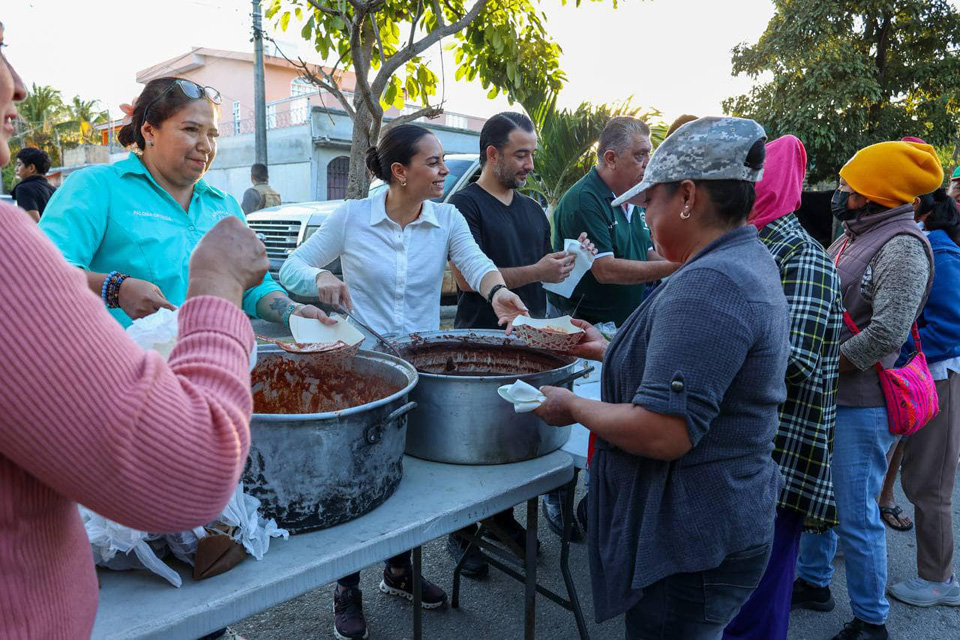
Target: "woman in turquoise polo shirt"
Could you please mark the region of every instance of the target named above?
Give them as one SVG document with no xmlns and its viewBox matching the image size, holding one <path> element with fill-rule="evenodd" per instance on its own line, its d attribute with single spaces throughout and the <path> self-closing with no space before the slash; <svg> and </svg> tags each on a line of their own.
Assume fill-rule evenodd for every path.
<svg viewBox="0 0 960 640">
<path fill-rule="evenodd" d="M 172 309 L 186 298 L 190 254 L 203 236 L 221 219 L 232 215 L 244 220 L 240 205 L 232 196 L 208 185 L 202 178 L 216 156 L 220 93 L 185 79 L 166 77 L 150 81 L 137 99 L 129 122 L 119 131 L 119 142 L 134 149 L 129 158 L 115 164 L 90 167 L 70 176 L 49 202 L 41 226 L 69 263 L 86 271 L 89 288 L 102 297 L 115 318 L 125 326 L 162 308 Z M 329 321 L 321 309 L 293 302 L 267 273 L 262 283 L 244 293 L 243 310 L 250 316 L 286 324 L 292 314 Z"/>
</svg>

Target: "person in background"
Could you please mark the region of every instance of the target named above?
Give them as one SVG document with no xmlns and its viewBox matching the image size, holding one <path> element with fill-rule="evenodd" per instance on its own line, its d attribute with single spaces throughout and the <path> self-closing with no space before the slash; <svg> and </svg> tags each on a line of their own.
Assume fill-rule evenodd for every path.
<svg viewBox="0 0 960 640">
<path fill-rule="evenodd" d="M 258 162 L 251 166 L 251 181 L 253 185 L 244 192 L 241 205 L 244 214 L 248 215 L 255 211 L 269 207 L 279 206 L 281 202 L 281 195 L 268 184 L 269 176 L 267 166 Z"/>
<path fill-rule="evenodd" d="M 202 179 L 216 155 L 217 123 L 220 95 L 216 90 L 182 78 L 164 77 L 150 81 L 136 101 L 129 120 L 117 135 L 122 145 L 134 148 L 129 158 L 115 164 L 90 167 L 72 174 L 51 198 L 40 226 L 62 253 L 69 264 L 84 270 L 90 290 L 100 296 L 116 320 L 125 326 L 160 309 L 174 309 L 185 300 L 189 278 L 189 257 L 203 235 L 221 219 L 232 216 L 244 220 L 239 204 L 232 196 L 212 187 Z M 294 303 L 267 273 L 262 281 L 244 294 L 243 309 L 249 316 L 286 325 L 293 314 L 334 323 L 316 307 Z"/>
<path fill-rule="evenodd" d="M 442 146 L 436 136 L 421 125 L 406 124 L 388 128 L 377 145 L 367 150 L 367 168 L 389 186 L 376 196 L 344 202 L 325 222 L 323 226 L 285 261 L 280 272 L 281 282 L 296 295 L 317 296 L 321 303 L 345 307 L 364 323 L 383 335 L 399 335 L 439 329 L 441 287 L 446 263 L 450 259 L 471 289 L 480 292 L 502 325 L 511 322 L 517 315 L 530 313 L 518 296 L 505 286 L 504 278 L 490 259 L 478 247 L 465 220 L 454 206 L 432 201 L 442 195 L 447 174 Z M 340 579 L 334 593 L 334 633 L 341 639 L 367 638 L 368 630 L 363 612 L 359 572 Z M 414 586 L 410 551 L 387 560 L 380 586 L 381 592 L 411 600 Z M 421 577 L 423 608 L 439 608 L 447 601 L 443 589 Z M 344 280 L 321 268 L 339 257 Z"/>
<path fill-rule="evenodd" d="M 794 213 L 800 206 L 807 156 L 800 140 L 788 134 L 767 144 L 764 177 L 756 186 L 756 201 L 749 219 L 779 267 L 780 277 L 790 314 L 790 354 L 786 373 L 787 401 L 780 407 L 779 424 L 774 441 L 773 456 L 786 482 L 781 489 L 776 514 L 772 554 L 760 584 L 724 632 L 726 640 L 787 640 L 793 584 L 801 534 L 805 527 L 824 531 L 838 523 L 830 465 L 830 454 L 834 437 L 839 356 L 839 340 L 843 314 L 839 279 L 834 265 L 822 246 L 802 228 Z"/>
<path fill-rule="evenodd" d="M 698 117 L 693 115 L 687 114 L 683 114 L 674 120 L 674 122 L 670 126 L 666 134 L 667 137 L 672 134 L 678 129 L 686 123 L 694 121 L 698 119 Z"/>
<path fill-rule="evenodd" d="M 656 281 L 675 271 L 679 266 L 662 260 L 653 249 L 642 209 L 629 204 L 613 207 L 611 200 L 642 180 L 652 149 L 649 125 L 636 118 L 621 116 L 610 119 L 598 140 L 598 164 L 567 191 L 560 200 L 554 213 L 553 250 L 562 252 L 566 238 L 577 238 L 585 232 L 596 247 L 597 253 L 592 268 L 585 274 L 569 299 L 548 292 L 548 301 L 557 311 L 551 315 L 572 314 L 593 324 L 612 322 L 619 327 L 643 300 L 647 283 Z"/>
<path fill-rule="evenodd" d="M 50 170 L 51 163 L 49 155 L 40 149 L 27 147 L 20 150 L 16 156 L 15 173 L 19 180 L 12 190 L 11 195 L 19 207 L 27 212 L 38 223 L 55 189 L 46 178 L 46 173 Z"/>
<path fill-rule="evenodd" d="M 896 443 L 888 453 L 889 464 L 878 499 L 878 505 L 881 517 L 885 525 L 896 531 L 908 531 L 914 527 L 913 523 L 900 506 L 896 504 L 896 499 L 894 493 L 897 478 L 900 472 L 905 441 L 904 437 L 898 437 Z M 904 136 L 900 141 L 927 144 L 923 139 L 912 136 Z M 914 204 L 915 210 L 920 202 L 919 196 Z"/>
<path fill-rule="evenodd" d="M 842 330 L 835 444 L 831 464 L 840 525 L 824 534 L 803 534 L 791 606 L 829 612 L 835 605 L 829 586 L 833 575 L 832 563 L 839 539 L 843 546 L 847 588 L 855 618 L 836 635 L 834 640 L 886 640 L 889 604 L 884 595 L 887 577 L 886 537 L 876 501 L 887 466 L 887 454 L 896 439 L 890 432 L 885 400 L 874 364 L 892 368 L 929 294 L 933 272 L 933 259 L 929 241 L 914 221 L 913 202 L 918 195 L 932 191 L 942 182 L 943 172 L 933 146 L 892 140 L 862 148 L 840 171 L 840 184 L 832 203 L 833 214 L 842 221 L 845 233 L 829 248 L 840 276 L 844 307 L 860 331 L 856 336 L 845 326 Z"/>
<path fill-rule="evenodd" d="M 564 251 L 552 252 L 549 219 L 536 201 L 518 192 L 534 168 L 534 157 L 537 147 L 537 136 L 532 121 L 522 113 L 504 112 L 495 115 L 484 123 L 480 136 L 480 159 L 482 170 L 479 179 L 453 196 L 449 201 L 465 218 L 479 247 L 496 264 L 509 288 L 516 291 L 534 319 L 547 317 L 547 301 L 542 282 L 559 283 L 567 278 L 577 257 Z M 499 324 L 491 306 L 471 287 L 454 267 L 459 289 L 455 327 L 459 329 L 497 329 Z M 448 551 L 457 563 L 469 547 L 470 552 L 462 570 L 463 575 L 471 577 L 486 575 L 488 566 L 477 548 L 455 533 L 448 537 Z M 495 515 L 494 520 L 522 549 L 525 544 L 526 532 L 511 509 Z M 594 250 L 584 234 L 579 239 L 588 251 Z M 477 531 L 473 524 L 460 531 L 471 535 Z"/>
<path fill-rule="evenodd" d="M 111 318 L 78 271 L 68 265 L 22 209 L 0 203 L 0 326 L 5 337 L 0 350 L 0 564 L 0 634 L 5 638 L 90 638 L 98 605 L 98 585 L 89 542 L 77 508 L 78 502 L 121 524 L 144 531 L 175 532 L 207 524 L 219 515 L 234 493 L 247 456 L 252 403 L 248 362 L 255 337 L 240 307 L 243 292 L 262 279 L 269 265 L 264 246 L 239 220 L 227 217 L 205 235 L 191 256 L 187 298 L 180 311 L 178 342 L 166 363 L 156 352 L 140 349 Z M 26 97 L 25 85 L 0 51 L 0 167 L 10 162 L 8 141 L 17 112 L 15 104 Z M 43 300 L 23 314 L 24 300 Z M 5 37 L 0 23 L 0 46 Z"/>
<path fill-rule="evenodd" d="M 947 193 L 949 197 L 953 198 L 960 205 L 960 166 L 958 166 L 952 174 Z"/>
<path fill-rule="evenodd" d="M 923 350 L 937 387 L 940 413 L 919 431 L 903 440 L 902 484 L 907 497 L 915 505 L 918 577 L 891 585 L 888 591 L 890 595 L 911 605 L 925 607 L 940 605 L 960 606 L 960 588 L 953 570 L 954 544 L 952 500 L 960 454 L 960 245 L 960 215 L 956 204 L 942 188 L 919 198 L 915 204 L 917 222 L 922 225 L 932 248 L 934 261 L 934 276 L 929 298 L 917 322 Z M 900 353 L 902 361 L 909 357 L 916 348 L 912 336 Z"/>
<path fill-rule="evenodd" d="M 786 399 L 789 326 L 788 311 L 776 262 L 758 240 L 756 227 L 745 224 L 754 202 L 754 183 L 760 178 L 765 158 L 764 131 L 755 121 L 736 118 L 702 118 L 683 126 L 663 142 L 640 183 L 612 202 L 633 199 L 644 205 L 658 253 L 681 267 L 629 316 L 611 343 L 586 321 L 575 321 L 587 334 L 571 354 L 603 362 L 601 402 L 582 398 L 563 388 L 541 387 L 546 400 L 535 413 L 553 426 L 579 422 L 599 437 L 590 470 L 588 548 L 595 610 L 599 622 L 623 614 L 628 640 L 643 638 L 716 639 L 761 580 L 771 551 L 777 498 L 782 480 L 772 454 L 779 407 Z"/>
</svg>

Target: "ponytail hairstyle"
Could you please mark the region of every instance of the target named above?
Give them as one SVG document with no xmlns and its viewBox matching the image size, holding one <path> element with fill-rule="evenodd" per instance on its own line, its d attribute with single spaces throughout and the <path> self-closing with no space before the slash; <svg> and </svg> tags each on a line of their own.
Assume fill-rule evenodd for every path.
<svg viewBox="0 0 960 640">
<path fill-rule="evenodd" d="M 924 229 L 928 231 L 944 230 L 955 243 L 960 244 L 960 212 L 955 201 L 949 196 L 942 187 L 933 192 L 920 196 L 920 204 L 914 217 L 919 218 L 927 214 L 924 224 Z"/>
<path fill-rule="evenodd" d="M 366 166 L 374 176 L 389 184 L 393 181 L 392 164 L 397 163 L 407 167 L 418 150 L 418 142 L 425 136 L 431 134 L 429 130 L 419 125 L 403 124 L 388 129 L 381 138 L 378 145 L 370 147 L 366 154 Z"/>
<path fill-rule="evenodd" d="M 146 142 L 141 131 L 143 124 L 147 122 L 157 128 L 165 121 L 196 99 L 187 96 L 183 91 L 170 89 L 172 85 L 181 78 L 173 77 L 162 77 L 149 81 L 136 100 L 131 117 L 131 122 L 123 126 L 118 134 L 118 141 L 125 147 L 133 146 L 142 151 L 146 148 Z M 214 105 L 219 111 L 220 106 Z M 149 113 L 144 113 L 149 107 Z"/>
</svg>

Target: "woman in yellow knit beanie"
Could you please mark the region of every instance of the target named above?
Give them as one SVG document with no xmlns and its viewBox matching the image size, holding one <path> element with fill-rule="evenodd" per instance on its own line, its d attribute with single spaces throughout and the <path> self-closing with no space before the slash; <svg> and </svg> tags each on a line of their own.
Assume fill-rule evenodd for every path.
<svg viewBox="0 0 960 640">
<path fill-rule="evenodd" d="M 830 207 L 846 231 L 829 249 L 839 272 L 844 305 L 860 332 L 855 336 L 846 328 L 842 331 L 834 449 L 831 468 L 840 526 L 824 535 L 803 535 L 792 606 L 828 612 L 835 603 L 830 591 L 831 565 L 839 538 L 844 540 L 848 596 L 855 619 L 836 635 L 834 640 L 885 640 L 889 604 L 885 596 L 887 569 L 885 532 L 876 500 L 887 468 L 887 452 L 897 441 L 888 429 L 887 411 L 874 364 L 892 367 L 928 295 L 932 276 L 933 257 L 929 242 L 914 221 L 913 200 L 918 196 L 938 188 L 944 175 L 932 146 L 902 141 L 877 143 L 861 150 L 840 170 L 840 183 Z M 954 582 L 940 590 L 960 589 Z"/>
<path fill-rule="evenodd" d="M 853 191 L 870 201 L 888 208 L 897 207 L 907 203 L 912 203 L 917 196 L 931 192 L 940 186 L 943 180 L 943 170 L 934 148 L 930 145 L 912 142 L 892 141 L 875 144 L 860 150 L 840 169 L 840 175 Z"/>
</svg>

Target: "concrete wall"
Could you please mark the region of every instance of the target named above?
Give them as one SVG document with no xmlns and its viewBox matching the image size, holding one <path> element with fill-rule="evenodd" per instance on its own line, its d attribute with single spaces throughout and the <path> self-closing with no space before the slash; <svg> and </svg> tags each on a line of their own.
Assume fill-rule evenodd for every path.
<svg viewBox="0 0 960 640">
<path fill-rule="evenodd" d="M 309 126 L 305 124 L 301 126 L 269 130 L 267 135 L 270 185 L 280 193 L 283 202 L 299 202 L 314 199 L 311 170 L 314 153 L 310 135 Z M 215 187 L 225 191 L 240 200 L 245 190 L 250 187 L 250 167 L 255 161 L 255 142 L 252 134 L 223 138 L 218 143 L 218 154 L 204 180 Z"/>
</svg>

